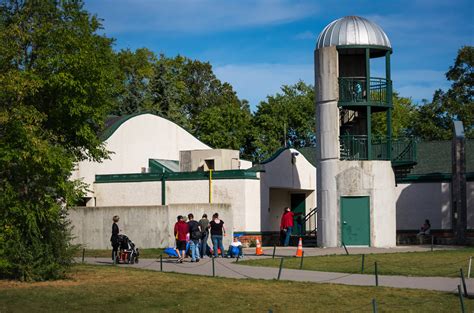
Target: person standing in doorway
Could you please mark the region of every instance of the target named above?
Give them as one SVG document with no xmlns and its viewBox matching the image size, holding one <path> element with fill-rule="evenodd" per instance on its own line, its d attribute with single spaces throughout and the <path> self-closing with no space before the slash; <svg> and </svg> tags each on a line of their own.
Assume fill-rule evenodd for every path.
<svg viewBox="0 0 474 313">
<path fill-rule="evenodd" d="M 188 224 L 184 221 L 184 217 L 180 215 L 177 217 L 177 221 L 175 224 L 174 229 L 174 233 L 176 240 L 176 248 L 178 255 L 178 262 L 181 263 L 183 262 L 185 256 L 186 246 L 186 237 L 189 232 L 189 228 Z"/>
<path fill-rule="evenodd" d="M 189 229 L 190 238 L 189 242 L 189 246 L 191 253 L 191 262 L 199 262 L 200 258 L 199 246 L 199 242 L 201 238 L 201 230 L 198 222 L 194 220 L 194 216 L 191 212 L 188 215 L 188 222 L 187 222 Z"/>
<path fill-rule="evenodd" d="M 225 236 L 225 232 L 224 221 L 219 219 L 219 217 L 218 213 L 214 213 L 213 215 L 213 219 L 210 223 L 211 241 L 212 239 L 213 247 L 213 251 L 214 257 L 218 257 L 218 249 L 222 250 L 221 251 L 221 256 L 224 257 L 223 235 L 224 236 Z"/>
<path fill-rule="evenodd" d="M 288 246 L 289 244 L 290 237 L 293 229 L 294 224 L 293 219 L 294 221 L 294 213 L 292 212 L 291 211 L 289 207 L 286 207 L 283 214 L 281 219 L 280 230 L 284 232 L 285 234 L 284 246 Z"/>
<path fill-rule="evenodd" d="M 209 235 L 209 228 L 210 226 L 209 221 L 207 217 L 207 214 L 202 214 L 202 218 L 199 222 L 200 230 L 201 228 L 201 244 L 200 249 L 202 259 L 206 255 L 207 249 L 207 243 Z"/>
<path fill-rule="evenodd" d="M 110 239 L 113 250 L 112 251 L 112 259 L 115 263 L 117 257 L 119 245 L 120 245 L 119 240 L 119 226 L 116 224 L 118 223 L 120 218 L 119 217 L 118 215 L 114 215 L 113 218 L 112 232 L 111 239 Z"/>
</svg>

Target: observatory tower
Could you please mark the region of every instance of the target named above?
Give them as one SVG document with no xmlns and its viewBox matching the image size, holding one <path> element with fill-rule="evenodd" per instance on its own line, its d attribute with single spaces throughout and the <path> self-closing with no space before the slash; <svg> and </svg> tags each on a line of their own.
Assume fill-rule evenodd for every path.
<svg viewBox="0 0 474 313">
<path fill-rule="evenodd" d="M 363 17 L 348 16 L 334 21 L 325 27 L 319 36 L 315 51 L 315 67 L 317 154 L 318 245 L 324 247 L 335 247 L 343 245 L 358 246 L 389 247 L 396 245 L 396 217 L 395 172 L 413 161 L 413 147 L 410 141 L 392 139 L 391 123 L 392 103 L 392 85 L 390 71 L 391 44 L 387 36 L 379 26 Z M 374 139 L 372 128 L 372 120 L 375 114 L 383 115 L 386 125 L 384 135 Z M 376 58 L 385 58 L 385 77 L 371 77 L 371 60 Z"/>
</svg>

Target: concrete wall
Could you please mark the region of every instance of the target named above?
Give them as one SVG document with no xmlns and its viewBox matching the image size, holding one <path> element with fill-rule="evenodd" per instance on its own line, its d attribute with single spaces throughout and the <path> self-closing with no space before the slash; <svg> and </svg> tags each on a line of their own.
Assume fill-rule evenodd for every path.
<svg viewBox="0 0 474 313">
<path fill-rule="evenodd" d="M 180 172 L 188 172 L 192 171 L 203 170 L 208 171 L 209 169 L 206 165 L 205 160 L 214 160 L 214 170 L 224 170 L 239 169 L 240 165 L 239 155 L 239 151 L 235 150 L 223 149 L 209 149 L 205 150 L 180 151 Z"/>
<path fill-rule="evenodd" d="M 318 245 L 324 247 L 334 247 L 338 245 L 338 233 L 337 227 L 338 208 L 336 184 L 334 178 L 338 172 L 339 148 L 339 109 L 337 105 L 338 97 L 338 76 L 339 72 L 338 53 L 335 46 L 331 46 L 316 50 L 314 55 L 315 65 L 315 82 L 316 130 L 318 147 L 317 152 L 317 176 L 318 236 Z"/>
<path fill-rule="evenodd" d="M 433 229 L 443 229 L 448 230 L 452 228 L 451 184 L 448 182 L 435 182 L 433 183 L 422 183 L 400 184 L 396 187 L 397 207 L 397 229 L 402 230 L 416 230 L 420 228 L 425 219 L 429 219 Z M 474 229 L 474 182 L 467 182 L 467 229 Z"/>
<path fill-rule="evenodd" d="M 212 203 L 228 203 L 233 209 L 234 231 L 260 231 L 260 195 L 257 191 L 261 188 L 259 179 L 221 179 L 212 181 Z M 161 205 L 161 181 L 147 182 L 111 183 L 98 183 L 94 184 L 96 196 L 96 202 L 98 206 L 123 206 L 146 205 Z M 188 181 L 166 181 L 166 204 L 193 203 L 209 203 L 209 181 L 205 180 L 190 180 Z"/>
<path fill-rule="evenodd" d="M 165 119 L 152 114 L 142 114 L 129 119 L 122 124 L 105 142 L 105 149 L 112 152 L 109 160 L 105 160 L 101 163 L 87 161 L 82 161 L 77 164 L 76 169 L 72 174 L 72 179 L 81 179 L 88 184 L 90 190 L 87 194 L 88 197 L 94 197 L 94 194 L 92 185 L 95 180 L 95 174 L 102 174 L 140 173 L 142 167 L 148 167 L 148 161 L 150 158 L 172 160 L 179 160 L 179 151 L 197 149 L 210 149 L 210 147 L 201 142 L 178 125 Z"/>
<path fill-rule="evenodd" d="M 390 161 L 339 161 L 339 167 L 340 171 L 336 177 L 338 206 L 340 208 L 340 197 L 345 196 L 370 196 L 370 231 L 371 235 L 370 242 L 371 246 L 376 247 L 390 247 L 396 245 L 396 210 L 395 203 L 396 199 L 395 188 L 395 180 Z M 340 209 L 337 212 L 337 223 L 338 237 L 339 245 L 341 238 Z"/>
<path fill-rule="evenodd" d="M 111 249 L 110 241 L 112 224 L 112 218 L 115 214 L 120 216 L 119 226 L 120 232 L 125 234 L 135 243 L 138 248 L 162 248 L 176 245 L 173 231 L 177 215 L 186 215 L 193 212 L 195 219 L 200 219 L 203 213 L 207 213 L 209 217 L 215 212 L 219 212 L 220 218 L 225 222 L 225 226 L 228 234 L 224 239 L 224 245 L 226 246 L 231 243 L 233 224 L 232 211 L 229 205 L 223 204 L 197 204 L 181 204 L 161 206 L 127 206 L 105 207 L 77 207 L 69 210 L 69 218 L 72 222 L 74 239 L 72 243 L 84 245 L 86 249 Z"/>
<path fill-rule="evenodd" d="M 396 195 L 397 199 L 396 203 L 397 211 L 397 229 L 402 230 L 416 230 L 420 228 L 425 219 L 429 219 L 433 229 L 451 229 L 451 198 L 450 183 L 443 183 L 425 183 L 399 184 L 396 188 Z"/>
</svg>

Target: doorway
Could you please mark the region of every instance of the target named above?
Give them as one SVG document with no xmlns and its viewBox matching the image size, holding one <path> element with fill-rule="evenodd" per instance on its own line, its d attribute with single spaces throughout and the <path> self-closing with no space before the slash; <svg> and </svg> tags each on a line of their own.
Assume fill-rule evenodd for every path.
<svg viewBox="0 0 474 313">
<path fill-rule="evenodd" d="M 304 234 L 306 230 L 305 227 L 304 218 L 306 214 L 306 208 L 305 204 L 306 198 L 306 194 L 304 193 L 294 193 L 296 194 L 291 194 L 291 209 L 294 214 L 294 227 L 293 234 L 296 234 L 300 236 Z"/>
<path fill-rule="evenodd" d="M 370 246 L 370 197 L 366 196 L 355 197 L 341 197 L 341 240 L 345 245 L 360 246 Z"/>
</svg>

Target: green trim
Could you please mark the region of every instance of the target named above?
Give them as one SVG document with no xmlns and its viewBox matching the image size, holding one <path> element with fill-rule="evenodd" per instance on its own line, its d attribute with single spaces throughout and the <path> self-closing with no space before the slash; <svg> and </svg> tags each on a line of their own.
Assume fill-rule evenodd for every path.
<svg viewBox="0 0 474 313">
<path fill-rule="evenodd" d="M 290 148 L 283 147 L 281 148 L 280 148 L 271 156 L 267 159 L 259 163 L 260 164 L 265 164 L 270 162 L 277 158 L 281 153 Z"/>
<path fill-rule="evenodd" d="M 413 174 L 402 177 L 397 179 L 397 183 L 419 183 L 442 182 L 452 182 L 452 174 L 450 173 L 432 173 L 428 174 Z M 474 172 L 468 172 L 470 173 L 466 173 L 466 181 L 474 181 Z"/>
<path fill-rule="evenodd" d="M 161 181 L 164 174 L 167 181 L 175 181 L 198 180 L 209 180 L 209 172 L 181 172 L 179 173 L 141 173 L 119 174 L 97 175 L 95 177 L 95 183 L 111 183 L 134 182 Z M 225 170 L 223 171 L 213 171 L 212 176 L 213 180 L 236 179 L 259 179 L 257 176 L 256 171 L 242 170 Z"/>
<path fill-rule="evenodd" d="M 377 50 L 381 50 L 388 51 L 391 53 L 393 52 L 392 48 L 390 47 L 375 45 L 337 45 L 336 48 L 337 50 L 342 49 L 365 49 L 365 48 Z"/>
<path fill-rule="evenodd" d="M 138 116 L 144 114 L 150 114 L 155 115 L 155 114 L 147 112 L 139 112 L 133 114 L 121 116 L 117 117 L 117 120 L 115 121 L 109 126 L 100 134 L 99 138 L 103 141 L 107 140 L 121 125 L 130 119 L 136 116 Z"/>
</svg>

